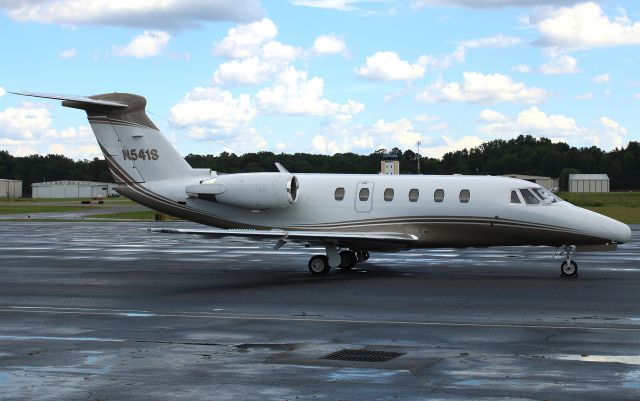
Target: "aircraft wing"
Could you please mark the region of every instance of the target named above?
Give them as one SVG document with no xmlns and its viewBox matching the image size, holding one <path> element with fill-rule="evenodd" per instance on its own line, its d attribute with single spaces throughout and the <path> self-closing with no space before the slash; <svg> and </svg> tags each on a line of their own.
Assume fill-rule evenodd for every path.
<svg viewBox="0 0 640 401">
<path fill-rule="evenodd" d="M 349 232 L 327 231 L 289 231 L 276 229 L 272 230 L 221 229 L 149 229 L 147 231 L 171 234 L 186 234 L 204 236 L 213 238 L 232 237 L 238 237 L 258 239 L 272 239 L 278 241 L 276 249 L 288 242 L 292 242 L 313 245 L 323 245 L 329 243 L 339 246 L 358 247 L 369 249 L 373 245 L 377 247 L 403 247 L 418 241 L 418 237 L 411 234 L 387 232 Z"/>
</svg>

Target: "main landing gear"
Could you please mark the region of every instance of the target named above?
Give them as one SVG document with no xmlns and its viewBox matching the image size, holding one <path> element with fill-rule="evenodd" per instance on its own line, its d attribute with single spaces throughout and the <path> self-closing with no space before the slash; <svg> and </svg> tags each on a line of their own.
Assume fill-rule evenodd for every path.
<svg viewBox="0 0 640 401">
<path fill-rule="evenodd" d="M 561 254 L 565 256 L 565 260 L 561 263 L 560 273 L 562 277 L 578 277 L 578 267 L 577 263 L 571 260 L 572 255 L 574 252 L 573 246 L 565 245 Z"/>
<path fill-rule="evenodd" d="M 326 255 L 316 255 L 310 258 L 308 265 L 309 271 L 314 275 L 324 275 L 333 267 L 338 267 L 345 272 L 355 267 L 358 262 L 369 260 L 369 252 L 365 250 L 345 250 L 338 252 L 337 248 L 333 245 L 328 245 L 325 247 L 326 251 Z"/>
</svg>

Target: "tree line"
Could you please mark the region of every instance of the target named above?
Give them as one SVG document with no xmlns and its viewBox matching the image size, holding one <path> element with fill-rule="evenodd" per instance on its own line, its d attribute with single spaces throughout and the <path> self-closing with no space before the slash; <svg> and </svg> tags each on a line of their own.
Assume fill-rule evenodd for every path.
<svg viewBox="0 0 640 401">
<path fill-rule="evenodd" d="M 344 153 L 325 155 L 301 153 L 290 154 L 266 152 L 248 153 L 241 155 L 224 152 L 216 156 L 189 154 L 185 159 L 193 168 L 206 168 L 225 173 L 277 171 L 273 163 L 278 162 L 294 173 L 378 173 L 385 153 L 392 153 L 399 159 L 401 174 L 417 174 L 419 161 L 421 174 L 455 174 L 488 175 L 520 174 L 561 177 L 561 187 L 566 188 L 566 181 L 569 173 L 606 173 L 610 176 L 612 190 L 627 190 L 640 189 L 640 143 L 636 141 L 629 142 L 627 146 L 606 152 L 595 146 L 578 148 L 562 143 L 553 143 L 550 139 L 521 136 L 514 139 L 489 141 L 475 148 L 451 152 L 438 159 L 418 155 L 411 150 L 392 149 L 388 152 L 382 149 L 367 155 Z M 6 151 L 0 151 L 0 178 L 23 180 L 23 194 L 28 196 L 31 192 L 31 184 L 35 182 L 63 180 L 79 180 L 109 182 L 113 180 L 107 168 L 106 162 L 101 159 L 75 161 L 62 155 L 14 157 Z"/>
</svg>

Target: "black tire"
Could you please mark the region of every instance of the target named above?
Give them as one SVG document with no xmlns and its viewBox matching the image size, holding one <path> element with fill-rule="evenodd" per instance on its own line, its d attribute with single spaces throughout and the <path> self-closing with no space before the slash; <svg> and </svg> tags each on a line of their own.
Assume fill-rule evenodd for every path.
<svg viewBox="0 0 640 401">
<path fill-rule="evenodd" d="M 369 252 L 367 251 L 358 251 L 357 253 L 357 257 L 358 261 L 365 261 L 369 259 Z"/>
<path fill-rule="evenodd" d="M 339 254 L 341 259 L 340 265 L 339 267 L 343 270 L 349 270 L 353 268 L 356 264 L 358 260 L 355 252 L 347 250 L 343 251 L 342 250 Z"/>
<path fill-rule="evenodd" d="M 328 258 L 324 255 L 316 255 L 311 257 L 308 263 L 308 268 L 312 275 L 323 275 L 327 273 L 330 269 Z"/>
<path fill-rule="evenodd" d="M 561 276 L 564 277 L 576 277 L 578 274 L 578 266 L 576 262 L 572 261 L 571 261 L 569 265 L 565 260 L 561 265 Z"/>
</svg>

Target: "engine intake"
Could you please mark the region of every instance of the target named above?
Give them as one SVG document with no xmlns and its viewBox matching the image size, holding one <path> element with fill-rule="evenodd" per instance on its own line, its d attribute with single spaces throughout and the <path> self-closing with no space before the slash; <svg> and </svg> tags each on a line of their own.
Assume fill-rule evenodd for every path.
<svg viewBox="0 0 640 401">
<path fill-rule="evenodd" d="M 231 206 L 254 210 L 262 210 L 289 206 L 297 201 L 299 194 L 299 184 L 297 179 L 294 175 L 286 173 L 242 173 L 238 174 L 220 175 L 213 180 L 202 184 L 187 186 L 185 190 L 188 195 Z"/>
</svg>

